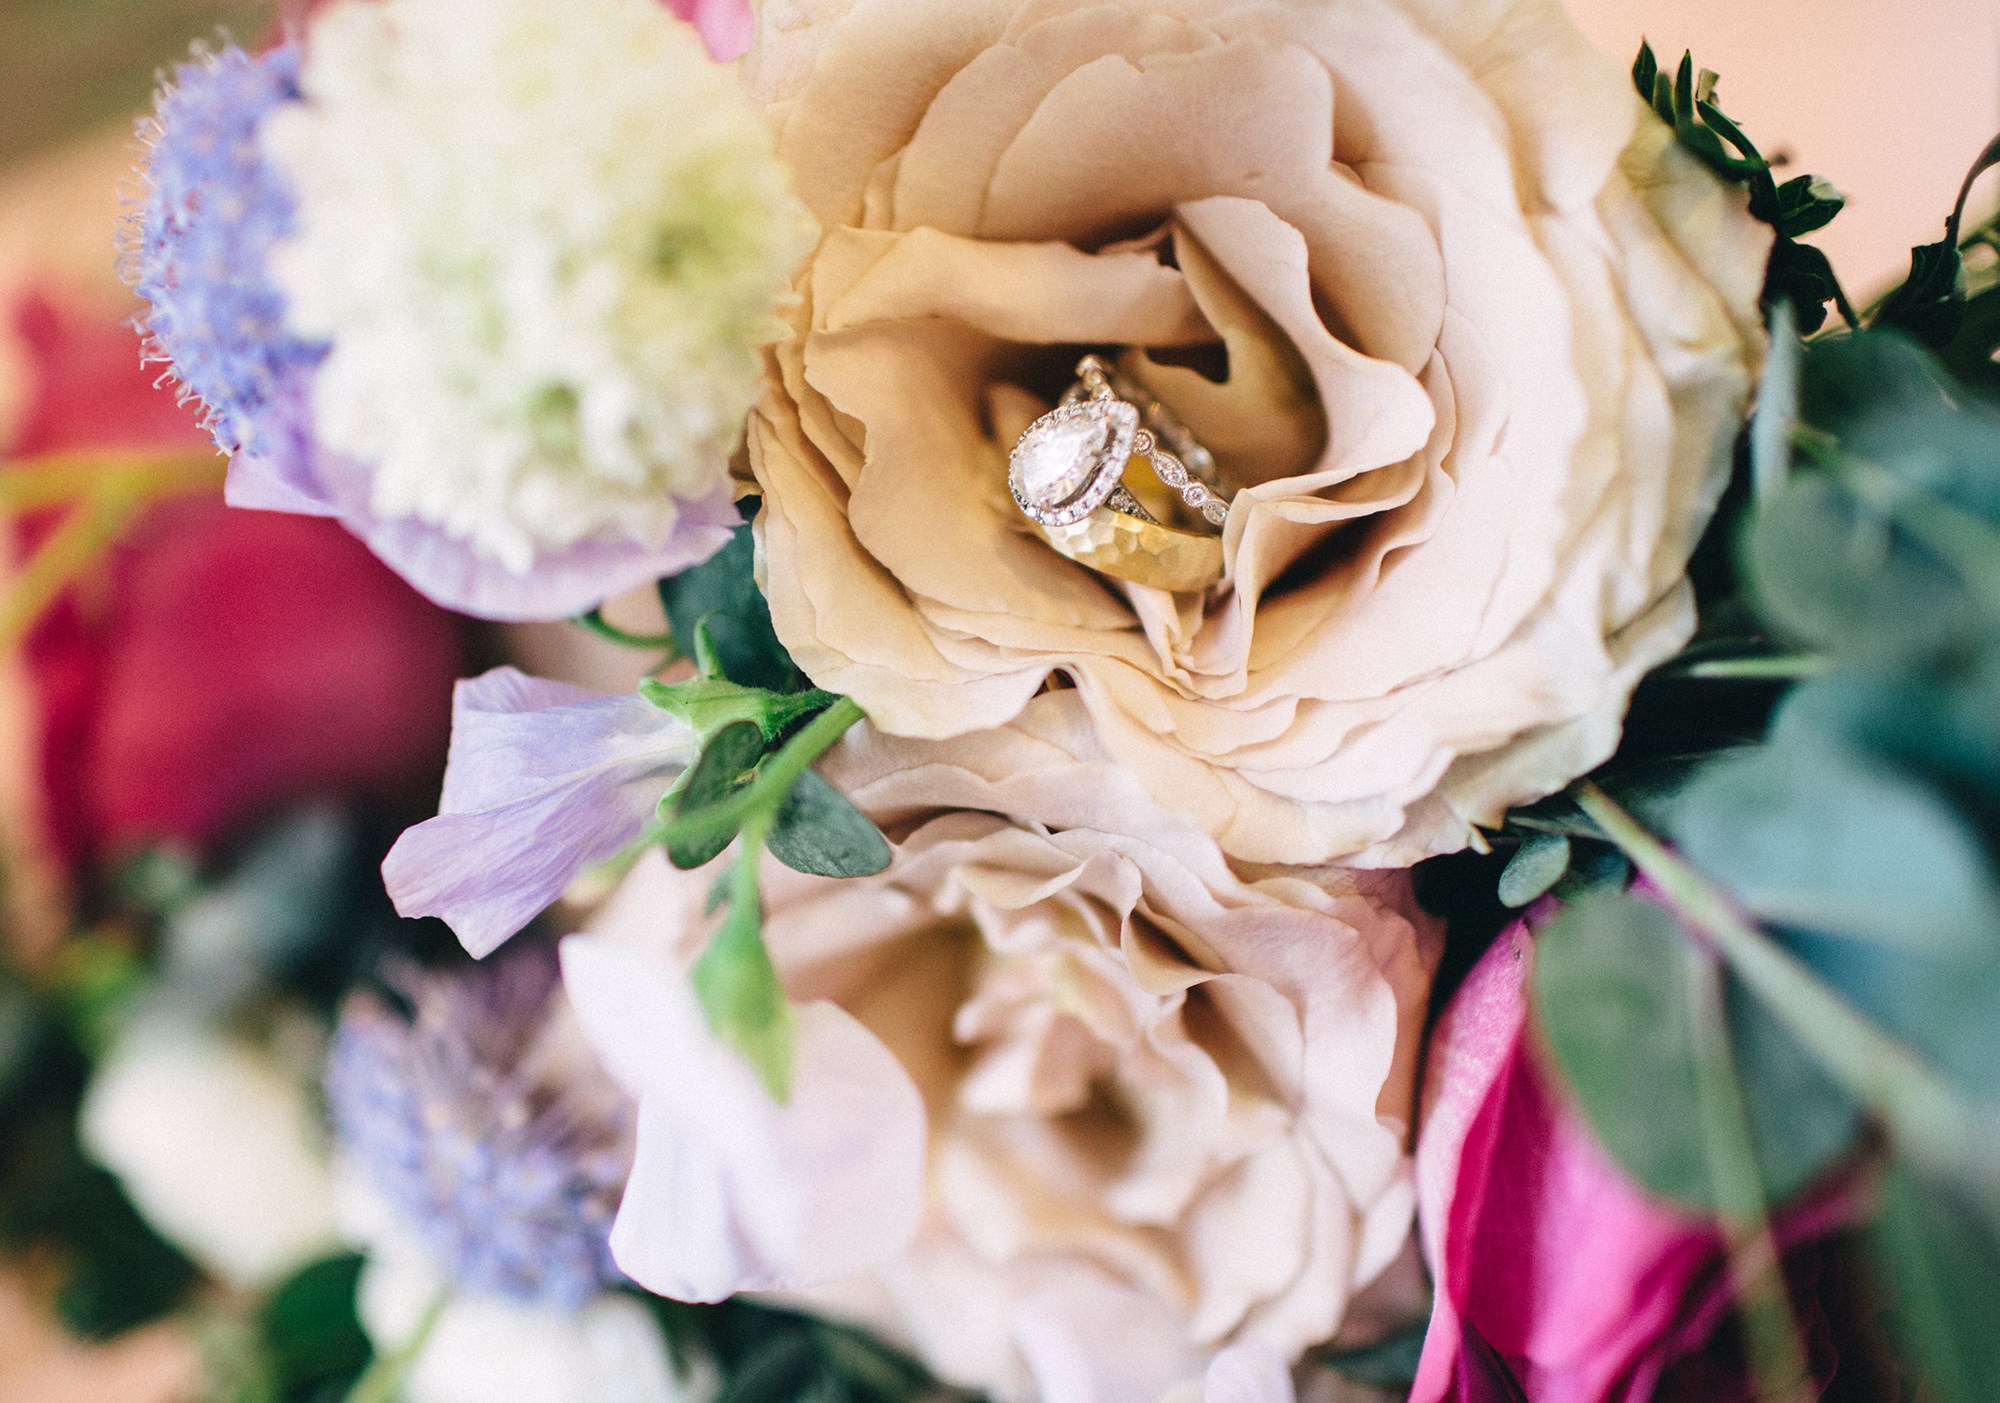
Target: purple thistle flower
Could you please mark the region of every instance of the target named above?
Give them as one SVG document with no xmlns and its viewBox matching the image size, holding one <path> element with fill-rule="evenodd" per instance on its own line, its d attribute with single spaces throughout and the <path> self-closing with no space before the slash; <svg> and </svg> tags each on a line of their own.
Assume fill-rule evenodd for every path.
<svg viewBox="0 0 2000 1403">
<path fill-rule="evenodd" d="M 226 453 L 271 451 L 286 430 L 267 423 L 275 407 L 301 399 L 312 369 L 326 356 L 326 345 L 301 339 L 285 328 L 285 298 L 266 272 L 270 250 L 292 227 L 295 204 L 284 178 L 262 156 L 257 137 L 262 121 L 280 105 L 300 99 L 298 46 L 288 43 L 255 58 L 234 45 L 181 65 L 157 96 L 155 114 L 141 123 L 140 134 L 150 150 L 139 172 L 144 186 L 144 203 L 128 226 L 124 273 L 150 308 L 143 321 L 148 359 L 169 363 L 186 399 L 201 402 L 204 425 Z"/>
<path fill-rule="evenodd" d="M 489 965 L 442 973 L 405 970 L 393 981 L 412 1006 L 407 1016 L 373 993 L 354 993 L 343 1008 L 326 1075 L 326 1091 L 339 1139 L 445 1272 L 462 1287 L 522 1301 L 573 1308 L 623 1277 L 609 1255 L 608 1236 L 632 1159 L 633 1112 L 630 1103 L 589 1057 L 558 994 L 554 954 L 545 948 L 521 950 Z"/>
</svg>

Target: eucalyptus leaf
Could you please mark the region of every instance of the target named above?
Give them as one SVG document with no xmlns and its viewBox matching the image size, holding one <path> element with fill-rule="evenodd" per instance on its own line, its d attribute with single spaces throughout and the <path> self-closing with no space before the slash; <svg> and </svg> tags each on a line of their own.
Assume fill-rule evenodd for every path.
<svg viewBox="0 0 2000 1403">
<path fill-rule="evenodd" d="M 1572 846 L 1569 836 L 1543 832 L 1533 834 L 1523 841 L 1501 874 L 1498 883 L 1498 895 L 1501 902 L 1511 908 L 1525 907 L 1548 892 L 1569 871 Z"/>
<path fill-rule="evenodd" d="M 659 591 L 673 634 L 686 656 L 690 656 L 697 630 L 705 626 L 721 675 L 736 683 L 776 691 L 796 691 L 803 682 L 772 626 L 768 605 L 755 581 L 752 530 L 747 524 L 737 529 L 728 544 L 711 559 L 659 584 Z"/>
<path fill-rule="evenodd" d="M 748 1059 L 776 1101 L 788 1101 L 792 1084 L 795 1020 L 762 937 L 762 908 L 754 877 L 754 855 L 746 854 L 738 863 L 751 863 L 751 879 L 736 883 L 726 915 L 690 971 L 692 984 L 713 1032 Z"/>
<path fill-rule="evenodd" d="M 1970 932 L 2000 926 L 2000 897 L 1979 841 L 1947 803 L 1883 763 L 1830 738 L 1815 738 L 1794 729 L 1780 743 L 1709 765 L 1681 792 L 1670 831 L 1686 856 L 1736 897 L 1751 914 L 1768 923 L 1940 951 L 1967 948 Z"/>
<path fill-rule="evenodd" d="M 1882 1185 L 1872 1244 L 1898 1306 L 1889 1323 L 1911 1348 L 1931 1393 L 1942 1403 L 1987 1403 L 2000 1376 L 2000 1239 L 1989 1216 L 1972 1208 L 1951 1188 L 1922 1179 L 1905 1166 L 1897 1166 Z"/>
<path fill-rule="evenodd" d="M 816 771 L 808 769 L 795 781 L 779 805 L 774 826 L 767 841 L 768 850 L 786 866 L 803 873 L 840 878 L 870 875 L 887 867 L 893 854 L 880 829 Z"/>
<path fill-rule="evenodd" d="M 1731 1200 L 1716 1179 L 1718 1159 L 1706 1141 L 1712 1119 L 1700 1067 L 1706 1062 L 1727 1069 L 1743 1108 L 1760 1191 L 1767 1202 L 1781 1202 L 1813 1179 L 1852 1144 L 1858 1111 L 1771 1016 L 1734 982 L 1724 978 L 1722 1018 L 1701 1016 L 1692 1000 L 1714 981 L 1703 954 L 1679 929 L 1671 913 L 1649 901 L 1601 887 L 1572 902 L 1538 937 L 1532 976 L 1535 1008 L 1552 1058 L 1598 1139 L 1617 1162 L 1648 1190 L 1704 1211 L 1718 1211 Z"/>
<path fill-rule="evenodd" d="M 1726 982 L 1725 1003 L 1731 1050 L 1767 1201 L 1777 1205 L 1791 1200 L 1852 1148 L 1861 1130 L 1861 1109 L 1765 1007 L 1732 978 Z"/>
<path fill-rule="evenodd" d="M 1625 1170 L 1652 1192 L 1691 1205 L 1713 1209 L 1717 1196 L 1701 1130 L 1704 1120 L 1695 1025 L 1689 1001 L 1697 954 L 1667 912 L 1654 904 L 1600 889 L 1567 906 L 1538 936 L 1531 976 L 1534 1005 L 1551 1057 L 1598 1140 Z"/>
<path fill-rule="evenodd" d="M 697 761 L 669 799 L 676 816 L 694 813 L 728 799 L 765 753 L 765 742 L 758 726 L 751 722 L 735 722 L 720 729 L 703 749 Z M 706 865 L 726 849 L 736 836 L 737 828 L 733 824 L 688 837 L 671 831 L 666 843 L 669 858 L 675 866 L 687 871 Z"/>
<path fill-rule="evenodd" d="M 1571 901 L 1593 888 L 1606 887 L 1622 890 L 1629 884 L 1632 874 L 1631 862 L 1615 846 L 1591 839 L 1575 845 L 1568 868 L 1554 885 L 1551 894 L 1561 901 Z"/>
<path fill-rule="evenodd" d="M 294 1396 L 298 1391 L 353 1381 L 367 1366 L 374 1351 L 357 1318 L 357 1289 L 364 1258 L 345 1253 L 308 1263 L 278 1285 L 263 1302 L 258 1314 L 259 1332 L 281 1396 Z"/>
</svg>

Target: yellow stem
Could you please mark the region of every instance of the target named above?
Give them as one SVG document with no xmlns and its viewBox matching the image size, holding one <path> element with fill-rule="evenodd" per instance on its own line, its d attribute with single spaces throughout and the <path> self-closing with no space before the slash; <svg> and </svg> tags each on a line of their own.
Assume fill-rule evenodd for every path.
<svg viewBox="0 0 2000 1403">
<path fill-rule="evenodd" d="M 56 453 L 0 464 L 0 513 L 29 511 L 114 490 L 145 500 L 220 489 L 228 461 L 213 452 L 164 452 L 141 450 L 116 450 Z"/>
</svg>

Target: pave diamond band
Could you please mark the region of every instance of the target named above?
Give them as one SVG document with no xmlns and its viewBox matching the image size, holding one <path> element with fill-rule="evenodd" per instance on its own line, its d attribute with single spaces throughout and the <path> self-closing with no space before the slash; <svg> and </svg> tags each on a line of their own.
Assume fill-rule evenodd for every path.
<svg viewBox="0 0 2000 1403">
<path fill-rule="evenodd" d="M 1206 588 L 1222 577 L 1221 539 L 1210 532 L 1181 530 L 1161 522 L 1122 481 L 1130 460 L 1143 457 L 1157 479 L 1210 527 L 1222 527 L 1230 506 L 1216 477 L 1213 458 L 1166 409 L 1096 356 L 1086 356 L 1077 366 L 1077 380 L 1058 407 L 1034 422 L 1022 435 L 1009 458 L 1009 487 L 1016 503 L 1054 549 L 1104 574 L 1176 591 Z"/>
</svg>

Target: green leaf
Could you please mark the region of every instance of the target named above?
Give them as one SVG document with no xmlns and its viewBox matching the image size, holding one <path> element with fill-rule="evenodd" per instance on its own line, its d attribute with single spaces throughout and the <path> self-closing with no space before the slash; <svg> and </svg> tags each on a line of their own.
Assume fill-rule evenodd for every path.
<svg viewBox="0 0 2000 1403">
<path fill-rule="evenodd" d="M 1964 299 L 1959 285 L 1964 261 L 1954 242 L 1948 241 L 1912 248 L 1910 271 L 1905 280 L 1882 304 L 1871 325 L 1901 330 L 1930 346 L 1943 347 L 1956 336 L 1964 316 Z"/>
<path fill-rule="evenodd" d="M 1873 324 L 1900 329 L 1933 347 L 1944 348 L 1956 338 L 1964 321 L 1965 297 L 1961 282 L 1964 264 L 1959 245 L 1964 210 L 1973 185 L 1985 171 L 2000 163 L 2000 138 L 1995 138 L 1976 160 L 1964 180 L 1955 205 L 1946 222 L 1946 236 L 1939 242 L 1913 248 L 1910 272 L 1904 283 L 1884 300 Z"/>
<path fill-rule="evenodd" d="M 1697 956 L 1668 913 L 1647 902 L 1602 889 L 1582 896 L 1539 934 L 1532 969 L 1533 1002 L 1552 1059 L 1600 1143 L 1639 1182 L 1654 1193 L 1700 1207 L 1714 1208 L 1716 1195 L 1701 1129 L 1704 1116 L 1689 992 Z"/>
<path fill-rule="evenodd" d="M 659 590 L 674 637 L 688 648 L 703 625 L 707 627 L 716 663 L 724 677 L 739 684 L 781 692 L 797 690 L 803 681 L 772 627 L 768 605 L 754 578 L 754 548 L 750 526 L 739 527 L 726 547 L 704 563 L 660 583 Z"/>
<path fill-rule="evenodd" d="M 762 757 L 766 746 L 757 724 L 738 722 L 723 727 L 709 742 L 685 778 L 665 802 L 678 815 L 693 813 L 727 800 Z M 665 843 L 670 860 L 677 867 L 688 871 L 706 865 L 727 848 L 738 832 L 735 825 L 724 825 L 711 832 L 689 836 L 670 832 Z"/>
<path fill-rule="evenodd" d="M 1774 1203 L 1796 1192 L 1852 1144 L 1858 1112 L 1767 1013 L 1732 981 L 1722 980 L 1723 1008 L 1703 1014 L 1692 1001 L 1717 978 L 1702 953 L 1661 906 L 1600 887 L 1581 896 L 1538 936 L 1532 973 L 1534 1005 L 1554 1065 L 1572 1092 L 1597 1138 L 1618 1163 L 1649 1191 L 1706 1211 L 1721 1211 L 1740 1200 L 1744 1186 L 1719 1184 L 1717 1163 L 1728 1159 L 1708 1142 L 1723 1092 L 1704 1085 L 1704 1064 L 1723 1070 L 1741 1104 L 1749 1139 L 1742 1177 Z"/>
<path fill-rule="evenodd" d="M 259 1312 L 260 1332 L 280 1389 L 286 1394 L 316 1386 L 349 1384 L 367 1368 L 374 1352 L 356 1314 L 356 1290 L 364 1259 L 354 1254 L 342 1254 L 307 1264 L 273 1290 Z"/>
<path fill-rule="evenodd" d="M 1512 908 L 1525 907 L 1549 891 L 1569 869 L 1571 858 L 1571 840 L 1566 834 L 1534 833 L 1524 840 L 1500 875 L 1498 883 L 1498 896 L 1503 905 Z"/>
<path fill-rule="evenodd" d="M 1795 1196 L 1852 1148 L 1861 1129 L 1861 1109 L 1760 1001 L 1733 978 L 1726 981 L 1724 1000 L 1732 1055 L 1766 1198 L 1770 1203 L 1784 1203 Z"/>
<path fill-rule="evenodd" d="M 639 693 L 648 701 L 685 721 L 704 741 L 712 739 L 725 726 L 744 721 L 755 723 L 767 741 L 775 741 L 785 729 L 831 704 L 832 694 L 814 690 L 782 693 L 741 685 L 721 677 L 699 677 L 671 685 L 649 678 L 639 683 Z"/>
<path fill-rule="evenodd" d="M 1787 731 L 1771 746 L 1707 766 L 1689 786 L 1676 805 L 1671 833 L 1688 859 L 1731 892 L 1753 916 L 1775 925 L 1867 939 L 1880 939 L 1935 953 L 1966 948 L 1974 931 L 2000 926 L 2000 900 L 1979 841 L 1949 805 L 1889 767 L 1832 739 Z"/>
<path fill-rule="evenodd" d="M 1632 870 L 1629 860 L 1613 846 L 1597 841 L 1583 841 L 1574 851 L 1568 868 L 1552 889 L 1552 895 L 1565 902 L 1571 901 L 1594 888 L 1607 886 L 1622 891 L 1630 882 Z"/>
<path fill-rule="evenodd" d="M 1846 198 L 1831 183 L 1818 176 L 1803 175 L 1779 185 L 1776 189 L 1778 228 L 1786 237 L 1797 238 L 1822 228 L 1833 220 L 1845 206 Z"/>
<path fill-rule="evenodd" d="M 1427 1320 L 1368 1344 L 1317 1355 L 1319 1363 L 1334 1370 L 1350 1381 L 1368 1387 L 1400 1393 L 1406 1393 L 1414 1383 L 1428 1328 Z"/>
<path fill-rule="evenodd" d="M 1990 1215 L 1978 1212 L 1950 1188 L 1921 1179 L 1907 1167 L 1897 1166 L 1883 1182 L 1873 1244 L 1897 1307 L 1890 1317 L 1893 1332 L 1909 1343 L 1928 1386 L 1940 1403 L 1986 1403 L 2000 1377 L 2000 1247 Z"/>
<path fill-rule="evenodd" d="M 789 1098 L 793 1074 L 795 1019 L 761 934 L 761 902 L 755 878 L 755 855 L 747 852 L 740 860 L 728 913 L 691 970 L 692 983 L 713 1032 L 748 1059 L 774 1098 L 782 1103 Z"/>
<path fill-rule="evenodd" d="M 1648 41 L 1642 40 L 1642 44 L 1633 64 L 1632 73 L 1635 87 L 1640 96 L 1649 103 L 1654 100 L 1659 74 L 1657 58 Z"/>
<path fill-rule="evenodd" d="M 893 854 L 880 829 L 816 771 L 807 770 L 799 776 L 778 806 L 775 823 L 767 843 L 769 851 L 788 867 L 804 873 L 839 878 L 871 875 L 887 867 Z"/>
<path fill-rule="evenodd" d="M 1767 275 L 1766 301 L 1787 300 L 1795 307 L 1801 333 L 1810 334 L 1821 329 L 1827 318 L 1826 304 L 1832 302 L 1846 310 L 1846 298 L 1830 262 L 1824 252 L 1814 246 L 1781 239 L 1774 247 Z"/>
</svg>

